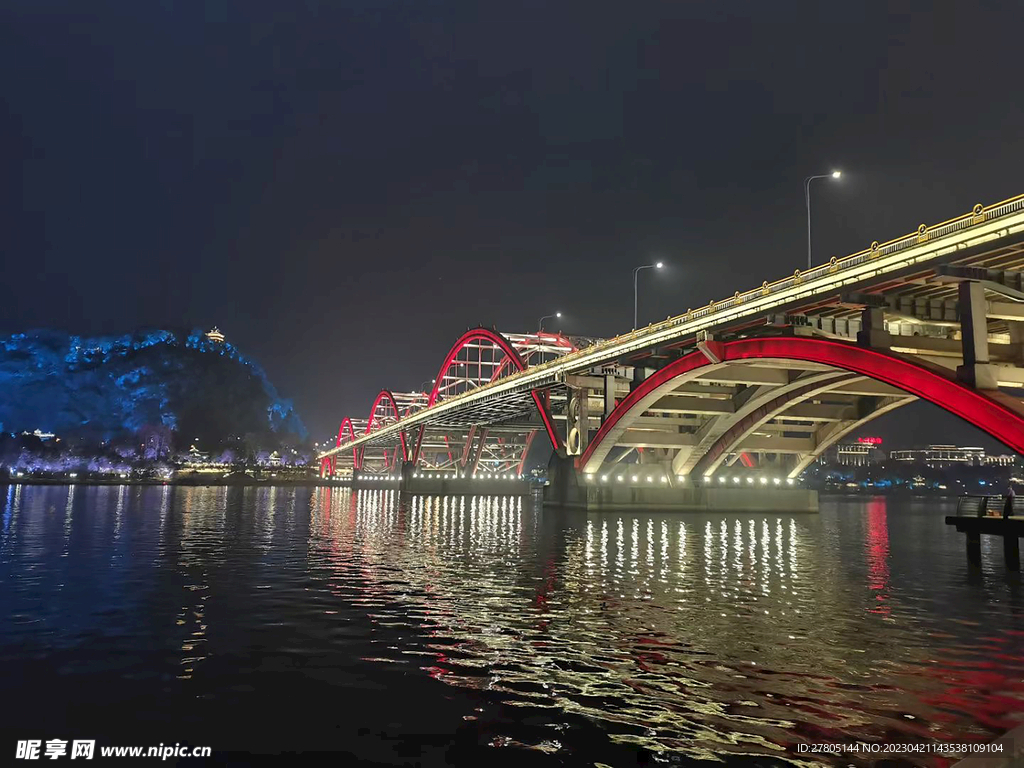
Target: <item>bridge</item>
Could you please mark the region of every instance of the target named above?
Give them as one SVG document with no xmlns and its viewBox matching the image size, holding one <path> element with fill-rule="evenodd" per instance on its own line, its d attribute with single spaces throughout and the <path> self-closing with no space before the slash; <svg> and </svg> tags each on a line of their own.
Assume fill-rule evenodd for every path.
<svg viewBox="0 0 1024 768">
<path fill-rule="evenodd" d="M 910 234 L 749 289 L 608 340 L 549 333 L 509 334 L 486 328 L 468 329 L 445 354 L 429 392 L 380 392 L 366 420 L 343 419 L 335 447 L 319 455 L 322 476 L 409 482 L 422 478 L 505 480 L 521 476 L 531 447 L 539 438 L 553 450 L 553 477 L 562 499 L 583 498 L 598 506 L 612 498 L 674 499 L 683 490 L 754 486 L 750 490 L 794 489 L 803 471 L 830 446 L 876 417 L 922 398 L 970 422 L 1019 453 L 1024 446 L 1024 195 L 930 226 L 923 224 Z"/>
</svg>

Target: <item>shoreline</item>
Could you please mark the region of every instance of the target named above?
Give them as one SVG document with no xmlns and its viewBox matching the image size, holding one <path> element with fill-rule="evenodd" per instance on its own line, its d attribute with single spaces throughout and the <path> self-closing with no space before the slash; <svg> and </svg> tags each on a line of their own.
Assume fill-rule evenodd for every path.
<svg viewBox="0 0 1024 768">
<path fill-rule="evenodd" d="M 8 478 L 0 480 L 0 486 L 30 485 L 35 486 L 121 486 L 125 485 L 140 486 L 183 486 L 187 487 L 210 486 L 322 486 L 341 487 L 341 483 L 327 481 L 317 478 L 248 478 L 242 479 L 231 479 L 221 478 L 208 480 L 204 479 L 116 478 L 112 479 L 90 478 L 75 479 L 63 478 Z"/>
<path fill-rule="evenodd" d="M 316 477 L 300 478 L 288 478 L 274 477 L 256 478 L 247 476 L 243 478 L 174 478 L 170 479 L 152 478 L 83 478 L 79 479 L 30 477 L 20 478 L 0 478 L 0 486 L 146 486 L 172 486 L 195 487 L 233 486 L 244 487 L 275 486 L 349 488 L 353 486 L 348 480 L 333 480 Z M 877 497 L 939 499 L 958 499 L 961 494 L 924 491 L 912 492 L 906 491 L 873 492 L 818 489 L 821 498 L 837 498 L 844 499 Z"/>
</svg>

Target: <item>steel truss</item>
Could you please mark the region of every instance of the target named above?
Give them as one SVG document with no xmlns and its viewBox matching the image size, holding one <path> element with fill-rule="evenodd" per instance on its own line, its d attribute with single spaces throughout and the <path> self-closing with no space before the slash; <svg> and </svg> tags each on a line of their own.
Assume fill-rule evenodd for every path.
<svg viewBox="0 0 1024 768">
<path fill-rule="evenodd" d="M 363 474 L 397 474 L 404 462 L 412 461 L 416 467 L 432 470 L 521 474 L 537 432 L 545 429 L 554 443 L 558 440 L 550 415 L 550 394 L 527 392 L 487 404 L 457 419 L 428 424 L 409 434 L 403 429 L 378 441 L 371 439 L 352 452 L 339 451 L 321 461 L 321 475 L 335 477 L 347 471 Z M 549 332 L 502 334 L 490 329 L 476 328 L 461 335 L 445 357 L 430 392 L 379 392 L 366 421 L 343 420 L 335 447 L 340 449 L 349 441 L 398 423 L 406 416 L 518 372 L 576 351 L 580 340 Z"/>
</svg>

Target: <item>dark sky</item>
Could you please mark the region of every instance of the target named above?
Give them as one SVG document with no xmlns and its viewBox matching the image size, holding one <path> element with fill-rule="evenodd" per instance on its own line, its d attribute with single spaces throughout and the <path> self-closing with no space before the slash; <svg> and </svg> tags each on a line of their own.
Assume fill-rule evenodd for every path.
<svg viewBox="0 0 1024 768">
<path fill-rule="evenodd" d="M 469 325 L 487 324 L 506 331 L 533 330 L 540 315 L 561 309 L 564 332 L 609 336 L 631 327 L 633 266 L 660 257 L 670 268 L 641 279 L 641 316 L 646 323 L 789 273 L 806 259 L 802 177 L 841 167 L 842 183 L 820 182 L 814 191 L 815 251 L 825 259 L 1024 191 L 1019 49 L 1024 9 L 1019 3 L 737 2 L 386 2 L 178 2 L 5 0 L 0 6 L 0 246 L 5 287 L 0 332 L 53 326 L 86 334 L 122 332 L 141 326 L 219 325 L 231 340 L 259 361 L 318 436 L 335 429 L 341 415 L 363 416 L 380 387 L 406 391 L 433 375 L 451 341 Z"/>
</svg>

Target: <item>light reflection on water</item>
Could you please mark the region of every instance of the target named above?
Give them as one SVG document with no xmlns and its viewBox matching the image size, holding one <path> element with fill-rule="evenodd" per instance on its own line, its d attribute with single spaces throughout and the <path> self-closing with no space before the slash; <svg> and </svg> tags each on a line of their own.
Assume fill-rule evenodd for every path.
<svg viewBox="0 0 1024 768">
<path fill-rule="evenodd" d="M 57 664 L 55 685 L 71 688 L 99 674 L 152 684 L 163 718 L 192 718 L 196 701 L 209 703 L 206 722 L 230 702 L 237 713 L 255 705 L 264 690 L 286 688 L 295 721 L 309 720 L 321 684 L 360 690 L 392 686 L 424 708 L 457 691 L 458 726 L 437 715 L 439 734 L 473 729 L 470 739 L 512 752 L 593 763 L 593 755 L 651 755 L 678 759 L 799 760 L 795 745 L 804 742 L 987 740 L 1022 721 L 1024 610 L 1018 577 L 1003 571 L 998 543 L 986 543 L 984 576 L 968 572 L 961 539 L 946 527 L 936 504 L 876 499 L 825 503 L 821 515 L 570 513 L 538 509 L 533 500 L 516 497 L 400 497 L 396 490 L 46 487 L 6 487 L 0 543 L 0 662 Z M 370 708 L 359 728 L 415 740 L 398 713 L 378 721 Z M 267 749 L 302 749 L 283 732 L 263 737 Z M 327 733 L 325 748 L 352 749 L 351 743 Z M 146 710 L 145 695 L 133 690 L 135 706 Z"/>
</svg>

